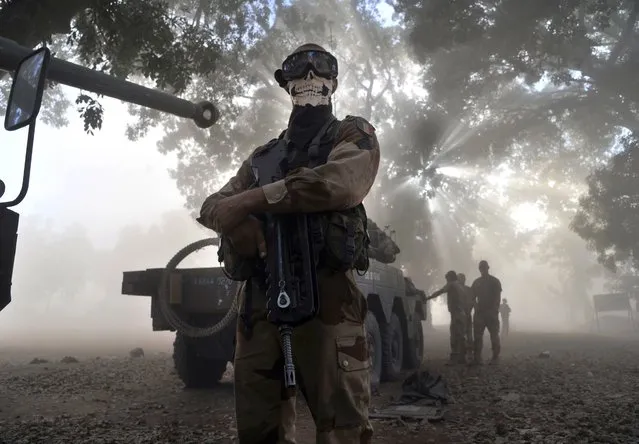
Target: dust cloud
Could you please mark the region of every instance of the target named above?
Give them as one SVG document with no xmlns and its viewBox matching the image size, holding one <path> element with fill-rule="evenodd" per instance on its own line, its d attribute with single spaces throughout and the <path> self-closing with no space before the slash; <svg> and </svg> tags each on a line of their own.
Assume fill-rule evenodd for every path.
<svg viewBox="0 0 639 444">
<path fill-rule="evenodd" d="M 127 226 L 120 229 L 115 243 L 109 247 L 95 247 L 81 225 L 75 225 L 62 230 L 55 230 L 26 220 L 23 225 L 14 272 L 13 301 L 2 313 L 3 321 L 0 328 L 3 336 L 2 347 L 25 348 L 40 352 L 88 354 L 107 353 L 122 354 L 135 347 L 168 351 L 173 334 L 151 331 L 150 297 L 121 295 L 122 272 L 163 267 L 174 254 L 189 243 L 207 236 L 194 222 L 187 210 L 178 209 L 164 214 L 151 225 Z M 215 251 L 202 250 L 183 262 L 182 266 L 192 267 L 213 266 L 217 261 Z"/>
<path fill-rule="evenodd" d="M 200 227 L 185 208 L 168 170 L 176 162 L 172 157 L 160 155 L 156 147 L 158 132 L 134 143 L 124 138 L 126 106 L 108 98 L 103 104 L 109 117 L 100 133 L 95 136 L 86 135 L 73 115 L 69 114 L 70 126 L 59 129 L 41 124 L 37 127 L 30 192 L 24 202 L 17 207 L 21 215 L 13 280 L 12 303 L 0 313 L 0 355 L 4 350 L 14 359 L 23 349 L 28 360 L 35 354 L 60 356 L 71 353 L 78 355 L 125 354 L 133 347 L 169 351 L 173 334 L 151 330 L 150 297 L 121 295 L 122 272 L 164 266 L 177 251 L 192 242 L 211 235 L 209 231 Z M 1 132 L 0 143 L 7 150 L 0 165 L 0 176 L 8 184 L 7 197 L 15 194 L 20 187 L 24 141 L 21 134 Z M 213 266 L 217 264 L 216 251 L 205 249 L 186 259 L 181 266 Z"/>
</svg>

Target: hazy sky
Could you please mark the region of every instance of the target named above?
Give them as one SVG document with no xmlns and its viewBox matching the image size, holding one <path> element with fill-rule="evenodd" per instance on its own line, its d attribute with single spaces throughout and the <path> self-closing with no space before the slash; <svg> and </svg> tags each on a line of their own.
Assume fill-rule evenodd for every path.
<svg viewBox="0 0 639 444">
<path fill-rule="evenodd" d="M 125 135 L 126 123 L 130 118 L 125 105 L 115 99 L 103 98 L 101 102 L 105 110 L 104 126 L 92 136 L 84 133 L 81 119 L 73 107 L 69 112 L 69 125 L 58 130 L 39 121 L 36 130 L 30 187 L 26 198 L 17 208 L 24 218 L 38 217 L 50 219 L 54 226 L 63 226 L 74 223 L 80 223 L 88 227 L 92 238 L 98 245 L 105 245 L 111 242 L 120 227 L 133 223 L 150 223 L 162 213 L 183 206 L 183 201 L 167 170 L 175 164 L 174 158 L 160 154 L 156 147 L 159 131 L 138 142 L 130 142 Z M 0 177 L 7 185 L 7 191 L 2 200 L 6 201 L 16 196 L 20 188 L 26 143 L 27 128 L 13 132 L 0 131 Z M 76 90 L 70 92 L 75 98 Z"/>
</svg>

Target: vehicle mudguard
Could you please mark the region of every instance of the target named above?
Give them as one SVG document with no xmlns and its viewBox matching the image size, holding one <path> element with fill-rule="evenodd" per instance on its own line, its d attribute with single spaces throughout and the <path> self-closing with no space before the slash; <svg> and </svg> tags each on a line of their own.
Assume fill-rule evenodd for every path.
<svg viewBox="0 0 639 444">
<path fill-rule="evenodd" d="M 0 311 L 6 307 L 11 301 L 11 294 L 12 276 L 16 252 L 17 234 L 19 219 L 19 214 L 6 208 L 0 208 Z"/>
<path fill-rule="evenodd" d="M 197 338 L 189 338 L 193 345 L 198 355 L 211 360 L 225 360 L 231 362 L 233 361 L 236 329 L 236 321 L 230 323 L 222 330 L 212 336 Z M 201 325 L 209 325 L 220 320 L 218 319 L 209 318 Z"/>
</svg>

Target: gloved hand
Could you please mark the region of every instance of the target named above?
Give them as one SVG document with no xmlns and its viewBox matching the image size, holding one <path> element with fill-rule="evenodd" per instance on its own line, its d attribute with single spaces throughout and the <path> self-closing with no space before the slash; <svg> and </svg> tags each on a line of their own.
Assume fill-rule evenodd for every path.
<svg viewBox="0 0 639 444">
<path fill-rule="evenodd" d="M 260 258 L 265 258 L 267 253 L 266 248 L 266 242 L 261 222 L 253 216 L 248 216 L 235 228 L 231 230 L 227 236 L 236 252 L 240 255 L 249 258 L 254 258 L 258 253 Z"/>
<path fill-rule="evenodd" d="M 216 202 L 205 210 L 202 218 L 206 226 L 214 227 L 222 233 L 227 234 L 233 231 L 250 213 L 246 200 L 243 193 L 239 193 L 222 199 Z"/>
</svg>

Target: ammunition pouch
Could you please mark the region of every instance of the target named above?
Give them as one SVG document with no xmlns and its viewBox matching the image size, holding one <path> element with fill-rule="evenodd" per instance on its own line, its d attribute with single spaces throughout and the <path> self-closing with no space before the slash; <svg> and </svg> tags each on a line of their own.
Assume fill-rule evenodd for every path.
<svg viewBox="0 0 639 444">
<path fill-rule="evenodd" d="M 320 255 L 320 265 L 333 271 L 342 272 L 353 269 L 364 272 L 369 268 L 368 246 L 370 242 L 367 231 L 367 218 L 364 208 L 361 204 L 357 207 L 344 211 L 327 213 L 322 219 L 324 246 Z"/>
<path fill-rule="evenodd" d="M 218 251 L 218 260 L 223 263 L 223 270 L 227 278 L 236 281 L 247 281 L 256 274 L 256 259 L 244 257 L 237 252 L 228 238 L 223 235 L 220 239 L 220 243 Z"/>
</svg>

